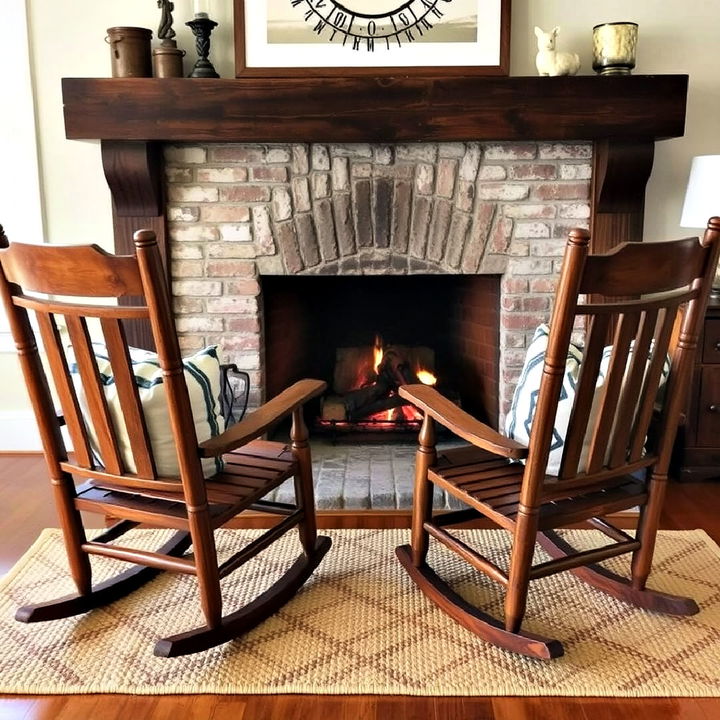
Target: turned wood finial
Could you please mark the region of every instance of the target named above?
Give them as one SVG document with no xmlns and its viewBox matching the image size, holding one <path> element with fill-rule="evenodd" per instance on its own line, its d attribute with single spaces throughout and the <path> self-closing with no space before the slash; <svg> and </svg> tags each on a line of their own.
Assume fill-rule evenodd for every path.
<svg viewBox="0 0 720 720">
<path fill-rule="evenodd" d="M 586 230 L 582 228 L 574 228 L 569 231 L 568 240 L 568 244 L 583 246 L 589 245 L 590 237 L 590 233 Z"/>
<path fill-rule="evenodd" d="M 700 243 L 705 247 L 710 246 L 717 238 L 720 233 L 720 217 L 714 216 L 708 220 L 707 227 Z"/>
<path fill-rule="evenodd" d="M 146 248 L 157 244 L 156 234 L 153 230 L 147 229 L 142 229 L 137 231 L 133 235 L 133 240 L 136 248 Z"/>
</svg>

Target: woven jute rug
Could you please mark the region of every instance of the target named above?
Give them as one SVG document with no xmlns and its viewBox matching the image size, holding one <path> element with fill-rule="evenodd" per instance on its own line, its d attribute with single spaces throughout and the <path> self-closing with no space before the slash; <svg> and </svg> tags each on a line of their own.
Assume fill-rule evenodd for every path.
<svg viewBox="0 0 720 720">
<path fill-rule="evenodd" d="M 165 573 L 137 593 L 106 608 L 66 620 L 24 626 L 12 619 L 16 607 L 72 592 L 59 530 L 46 530 L 0 585 L 0 692 L 50 694 L 97 693 L 169 694 L 174 693 L 306 693 L 333 694 L 630 696 L 720 696 L 720 550 L 703 531 L 661 533 L 650 585 L 666 592 L 691 595 L 702 609 L 695 617 L 675 618 L 642 611 L 603 595 L 565 573 L 532 583 L 526 629 L 561 639 L 567 654 L 556 661 L 530 660 L 493 647 L 459 626 L 423 597 L 398 564 L 393 548 L 410 540 L 407 530 L 332 530 L 333 547 L 304 589 L 275 616 L 241 639 L 206 652 L 175 659 L 155 658 L 152 651 L 155 640 L 202 624 L 194 578 Z M 227 611 L 260 593 L 292 562 L 300 547 L 295 533 L 290 534 L 223 582 Z M 499 616 L 502 611 L 501 595 L 496 587 L 442 548 L 434 548 L 429 559 L 435 567 L 463 595 Z M 457 534 L 501 564 L 509 540 L 503 531 L 462 531 Z M 224 554 L 258 535 L 258 531 L 219 531 L 218 544 Z M 165 534 L 159 531 L 140 530 L 127 537 L 136 547 L 152 549 Z M 580 548 L 603 542 L 593 531 L 571 531 L 566 536 Z M 94 558 L 95 578 L 102 579 L 127 565 Z M 627 559 L 618 558 L 608 565 L 617 570 L 627 570 Z"/>
</svg>

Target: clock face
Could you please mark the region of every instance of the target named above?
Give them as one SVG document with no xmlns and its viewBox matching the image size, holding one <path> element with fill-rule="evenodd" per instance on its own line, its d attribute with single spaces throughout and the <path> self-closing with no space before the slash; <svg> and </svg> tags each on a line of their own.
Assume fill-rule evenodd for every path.
<svg viewBox="0 0 720 720">
<path fill-rule="evenodd" d="M 453 0 L 365 0 L 288 0 L 291 5 L 302 10 L 305 22 L 309 24 L 318 39 L 347 46 L 353 49 L 373 52 L 378 49 L 388 49 L 398 48 L 426 37 L 445 15 L 445 11 Z"/>
</svg>

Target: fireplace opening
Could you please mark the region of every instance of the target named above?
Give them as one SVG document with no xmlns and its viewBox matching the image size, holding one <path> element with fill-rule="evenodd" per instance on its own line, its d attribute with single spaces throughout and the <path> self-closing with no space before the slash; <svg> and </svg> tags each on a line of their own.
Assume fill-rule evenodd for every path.
<svg viewBox="0 0 720 720">
<path fill-rule="evenodd" d="M 498 413 L 499 298 L 500 275 L 308 276 L 262 276 L 261 280 L 264 333 L 263 365 L 266 397 L 271 397 L 302 377 L 317 377 L 329 383 L 326 395 L 306 408 L 308 425 L 315 431 L 361 441 L 369 435 L 387 437 L 418 432 L 422 415 L 398 396 L 397 389 L 403 384 L 420 382 L 433 385 L 479 419 L 495 427 Z"/>
</svg>

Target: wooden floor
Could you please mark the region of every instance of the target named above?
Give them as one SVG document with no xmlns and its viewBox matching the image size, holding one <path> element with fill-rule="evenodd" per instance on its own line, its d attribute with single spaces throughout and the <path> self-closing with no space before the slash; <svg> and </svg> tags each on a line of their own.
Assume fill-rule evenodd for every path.
<svg viewBox="0 0 720 720">
<path fill-rule="evenodd" d="M 121 718 L 165 720 L 385 720 L 714 720 L 720 717 L 720 699 L 672 699 L 630 700 L 543 698 L 425 698 L 374 696 L 136 696 L 95 695 L 91 696 L 0 696 L 0 720 L 68 720 L 72 719 L 113 720 Z M 0 532 L 0 574 L 6 572 L 32 542 L 43 527 L 57 526 L 42 460 L 36 456 L 0 456 L 0 506 L 3 516 Z M 720 544 L 720 483 L 671 485 L 662 524 L 665 529 L 704 529 Z M 396 515 L 383 516 L 376 514 L 369 516 L 348 516 L 326 519 L 344 527 L 397 527 L 406 521 Z"/>
</svg>

